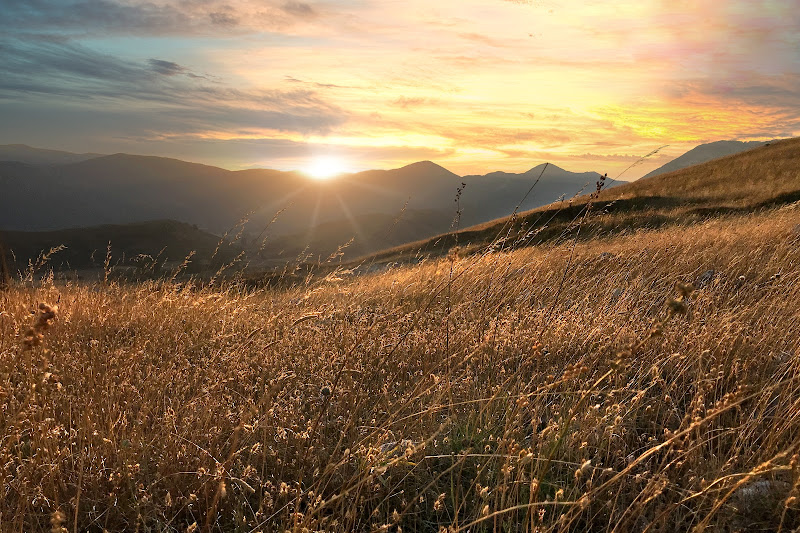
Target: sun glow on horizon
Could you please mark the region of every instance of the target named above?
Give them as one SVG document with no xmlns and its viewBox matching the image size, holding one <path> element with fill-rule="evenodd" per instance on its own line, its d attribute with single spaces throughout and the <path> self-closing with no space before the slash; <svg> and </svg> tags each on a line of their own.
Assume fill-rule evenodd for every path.
<svg viewBox="0 0 800 533">
<path fill-rule="evenodd" d="M 319 181 L 325 181 L 347 172 L 347 168 L 344 162 L 339 158 L 331 156 L 314 157 L 304 169 L 303 172 L 313 179 Z"/>
</svg>

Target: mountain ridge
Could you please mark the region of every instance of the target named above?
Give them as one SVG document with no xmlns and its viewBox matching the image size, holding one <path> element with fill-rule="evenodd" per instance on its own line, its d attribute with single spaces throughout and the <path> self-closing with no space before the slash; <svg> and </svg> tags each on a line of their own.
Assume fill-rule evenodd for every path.
<svg viewBox="0 0 800 533">
<path fill-rule="evenodd" d="M 0 161 L 0 226 L 1 230 L 53 232 L 65 228 L 92 228 L 104 225 L 139 224 L 150 220 L 173 219 L 215 235 L 243 231 L 244 239 L 261 239 L 259 258 L 266 260 L 309 253 L 326 256 L 354 238 L 344 253 L 350 258 L 449 231 L 456 219 L 462 227 L 492 220 L 518 209 L 529 209 L 581 191 L 600 175 L 596 173 L 572 173 L 549 164 L 533 195 L 525 196 L 534 180 L 539 179 L 543 164 L 521 174 L 497 173 L 462 177 L 431 161 L 418 161 L 396 169 L 365 171 L 343 175 L 332 181 L 314 181 L 299 172 L 264 169 L 229 170 L 174 158 L 118 153 L 60 165 L 42 165 Z M 71 242 L 58 242 L 57 235 L 52 235 L 51 247 Z M 84 239 L 74 232 L 68 238 Z"/>
<path fill-rule="evenodd" d="M 732 155 L 758 147 L 774 141 L 751 141 L 722 140 L 701 144 L 688 151 L 667 163 L 643 176 L 641 179 L 652 177 L 669 172 L 678 170 L 730 155 Z"/>
<path fill-rule="evenodd" d="M 77 162 L 101 156 L 104 154 L 90 153 L 77 153 L 60 150 L 45 149 L 17 143 L 13 144 L 0 145 L 0 161 L 15 161 L 33 164 L 64 164 L 72 162 Z"/>
<path fill-rule="evenodd" d="M 486 221 L 511 212 L 529 187 L 530 174 L 495 173 L 462 177 L 431 161 L 419 161 L 396 169 L 363 171 L 344 175 L 327 182 L 313 181 L 299 172 L 268 169 L 229 170 L 173 158 L 117 153 L 59 165 L 42 165 L 4 161 L 0 163 L 0 229 L 23 231 L 48 231 L 62 228 L 132 223 L 169 218 L 196 225 L 215 234 L 225 233 L 249 213 L 251 218 L 248 231 L 258 233 L 280 211 L 286 209 L 270 228 L 272 234 L 289 235 L 303 234 L 315 226 L 368 215 L 390 215 L 393 219 L 405 210 L 410 217 L 433 210 L 443 211 L 441 216 L 424 216 L 425 220 L 452 220 L 455 213 L 454 200 L 462 183 L 468 184 L 461 194 L 462 222 L 467 225 Z M 571 195 L 599 174 L 571 173 L 550 164 L 537 194 L 526 202 L 525 208 L 547 203 L 564 194 Z M 417 224 L 411 221 L 407 227 L 429 227 L 429 223 Z M 376 241 L 368 247 L 381 247 Z"/>
</svg>

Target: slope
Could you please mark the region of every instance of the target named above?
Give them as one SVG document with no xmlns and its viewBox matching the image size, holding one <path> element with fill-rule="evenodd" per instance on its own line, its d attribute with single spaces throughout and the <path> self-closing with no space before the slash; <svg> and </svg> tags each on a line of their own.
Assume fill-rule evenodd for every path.
<svg viewBox="0 0 800 533">
<path fill-rule="evenodd" d="M 596 195 L 585 195 L 570 201 L 562 201 L 521 213 L 515 217 L 507 217 L 387 250 L 358 260 L 364 264 L 417 261 L 420 257 L 445 254 L 454 246 L 460 246 L 468 251 L 483 250 L 487 247 L 519 247 L 566 239 L 578 234 L 583 239 L 646 228 L 653 228 L 673 224 L 695 224 L 714 216 L 755 211 L 800 200 L 800 137 L 771 143 L 764 146 L 683 169 L 604 190 Z"/>
<path fill-rule="evenodd" d="M 702 144 L 692 149 L 673 160 L 643 176 L 645 178 L 651 177 L 702 163 L 755 148 L 766 144 L 765 142 L 759 141 L 751 141 L 747 142 L 739 141 L 723 140 L 710 143 Z"/>
</svg>

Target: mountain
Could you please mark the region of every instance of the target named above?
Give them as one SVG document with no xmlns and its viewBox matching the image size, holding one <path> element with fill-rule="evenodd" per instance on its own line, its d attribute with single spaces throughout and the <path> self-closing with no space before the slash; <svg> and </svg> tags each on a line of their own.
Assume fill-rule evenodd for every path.
<svg viewBox="0 0 800 533">
<path fill-rule="evenodd" d="M 761 146 L 766 143 L 762 141 L 751 141 L 747 142 L 739 141 L 724 140 L 705 144 L 701 144 L 673 160 L 643 176 L 643 178 L 647 178 L 681 169 L 722 157 L 735 154 Z"/>
<path fill-rule="evenodd" d="M 493 172 L 482 176 L 476 175 L 466 176 L 462 179 L 466 186 L 463 196 L 464 203 L 470 206 L 464 210 L 462 227 L 487 221 L 487 215 L 493 219 L 508 215 L 519 205 L 520 212 L 551 203 L 562 197 L 569 198 L 587 192 L 592 192 L 600 175 L 595 172 L 573 173 L 552 164 L 541 164 L 523 173 Z M 618 184 L 611 179 L 607 186 L 613 186 Z M 536 182 L 527 198 L 524 197 Z"/>
<path fill-rule="evenodd" d="M 35 165 L 54 165 L 75 163 L 101 156 L 101 154 L 88 153 L 80 154 L 64 151 L 35 148 L 22 144 L 10 144 L 8 145 L 0 145 L 0 161 L 13 161 Z"/>
<path fill-rule="evenodd" d="M 460 208 L 459 227 L 480 223 L 511 213 L 541 174 L 541 180 L 521 208 L 533 208 L 593 187 L 598 173 L 571 173 L 552 165 L 535 167 L 521 174 L 496 172 L 481 176 L 459 176 L 428 160 L 391 170 L 375 170 L 343 175 L 327 182 L 313 181 L 299 173 L 264 169 L 234 171 L 162 157 L 115 154 L 64 164 L 44 165 L 13 161 L 0 162 L 0 229 L 20 231 L 44 231 L 109 224 L 127 224 L 151 220 L 172 219 L 191 224 L 213 234 L 223 235 L 247 215 L 244 233 L 250 241 L 268 236 L 268 253 L 301 253 L 308 245 L 310 253 L 325 254 L 355 237 L 350 253 L 365 253 L 449 231 Z M 464 183 L 458 204 L 454 201 Z"/>
<path fill-rule="evenodd" d="M 71 164 L 44 166 L 12 162 L 0 162 L 0 228 L 24 231 L 41 231 L 106 224 L 121 224 L 161 219 L 174 219 L 198 225 L 214 233 L 222 233 L 261 202 L 299 187 L 305 180 L 299 175 L 268 170 L 232 172 L 224 169 L 166 158 L 115 154 Z"/>
<path fill-rule="evenodd" d="M 515 208 L 529 209 L 592 189 L 599 173 L 572 173 L 553 165 L 540 165 L 520 174 L 497 172 L 462 177 L 428 160 L 390 170 L 373 170 L 343 175 L 328 181 L 314 181 L 298 172 L 258 169 L 235 171 L 168 158 L 125 154 L 114 154 L 57 164 L 42 164 L 29 161 L 0 161 L 0 230 L 48 232 L 65 229 L 127 224 L 169 219 L 199 226 L 200 230 L 216 235 L 243 231 L 243 241 L 265 261 L 301 255 L 326 256 L 354 238 L 344 252 L 349 258 L 495 219 L 513 212 Z M 35 154 L 51 154 L 48 150 L 29 149 Z M 537 186 L 525 197 L 534 182 Z M 244 219 L 243 227 L 236 227 Z"/>
<path fill-rule="evenodd" d="M 517 208 L 524 210 L 549 203 L 561 197 L 569 198 L 582 191 L 593 190 L 600 175 L 594 172 L 572 173 L 553 165 L 539 165 L 526 172 L 517 174 L 500 172 L 460 177 L 431 162 L 421 162 L 391 171 L 372 171 L 346 176 L 331 190 L 347 207 L 350 215 L 337 220 L 335 214 L 328 213 L 329 222 L 310 226 L 300 232 L 269 240 L 266 250 L 290 259 L 303 253 L 322 259 L 335 252 L 352 237 L 354 241 L 341 251 L 345 257 L 355 257 L 490 220 L 510 214 Z M 336 210 L 337 204 L 328 205 Z M 455 203 L 459 188 L 461 192 Z"/>
</svg>

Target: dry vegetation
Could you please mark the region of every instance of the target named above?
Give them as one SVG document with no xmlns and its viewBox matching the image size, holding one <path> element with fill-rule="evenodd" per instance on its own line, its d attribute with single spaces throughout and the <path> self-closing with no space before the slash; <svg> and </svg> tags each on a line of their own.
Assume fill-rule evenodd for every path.
<svg viewBox="0 0 800 533">
<path fill-rule="evenodd" d="M 203 288 L 182 284 L 13 286 L 0 295 L 0 453 L 2 484 L 0 523 L 3 531 L 453 531 L 586 531 L 791 530 L 800 524 L 800 206 L 793 204 L 772 211 L 714 219 L 679 230 L 646 230 L 584 242 L 574 240 L 515 251 L 447 258 L 356 278 L 342 271 L 291 289 Z"/>
</svg>

